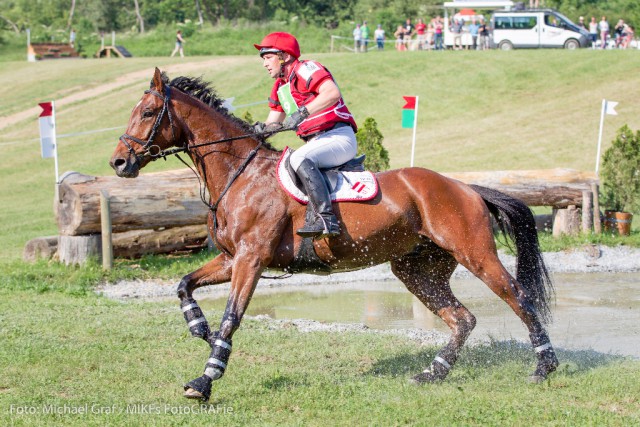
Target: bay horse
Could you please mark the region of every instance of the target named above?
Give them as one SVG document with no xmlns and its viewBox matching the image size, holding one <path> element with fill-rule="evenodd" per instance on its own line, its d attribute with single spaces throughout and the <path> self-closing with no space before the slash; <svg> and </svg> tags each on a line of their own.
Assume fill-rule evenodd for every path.
<svg viewBox="0 0 640 427">
<path fill-rule="evenodd" d="M 203 375 L 184 385 L 185 397 L 208 400 L 213 381 L 223 377 L 231 352 L 233 335 L 240 325 L 261 274 L 266 268 L 284 270 L 291 266 L 302 246 L 307 244 L 333 272 L 355 270 L 389 261 L 393 273 L 427 308 L 442 319 L 451 329 L 451 339 L 437 354 L 428 368 L 410 379 L 417 384 L 443 381 L 452 368 L 463 345 L 476 324 L 475 316 L 451 293 L 450 278 L 458 264 L 463 265 L 508 304 L 526 326 L 538 363 L 529 380 L 541 383 L 559 364 L 544 326 L 550 320 L 550 303 L 553 287 L 541 254 L 532 212 L 521 201 L 492 189 L 463 183 L 423 168 L 415 167 L 376 173 L 380 192 L 369 202 L 334 204 L 334 210 L 341 224 L 342 234 L 334 238 L 315 241 L 300 238 L 294 231 L 303 225 L 306 207 L 287 195 L 280 187 L 275 175 L 281 152 L 275 149 L 246 122 L 228 113 L 213 89 L 199 78 L 179 77 L 171 81 L 156 68 L 150 86 L 132 111 L 126 132 L 121 137 L 109 162 L 119 177 L 133 178 L 152 160 L 182 151 L 188 154 L 209 194 L 209 199 L 202 198 L 209 205 L 208 230 L 221 253 L 202 267 L 183 277 L 177 287 L 177 295 L 191 334 L 207 341 L 212 348 Z M 231 281 L 231 289 L 218 331 L 211 330 L 193 295 L 195 289 Z M 491 217 L 514 243 L 517 255 L 516 278 L 508 272 L 498 258 Z"/>
</svg>

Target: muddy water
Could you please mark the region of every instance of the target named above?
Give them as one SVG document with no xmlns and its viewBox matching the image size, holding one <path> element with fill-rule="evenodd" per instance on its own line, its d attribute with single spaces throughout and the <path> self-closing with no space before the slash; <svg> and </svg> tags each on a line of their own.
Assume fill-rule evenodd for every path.
<svg viewBox="0 0 640 427">
<path fill-rule="evenodd" d="M 640 357 L 640 274 L 591 273 L 587 274 L 555 274 L 556 300 L 553 312 L 554 320 L 548 330 L 555 347 L 576 350 L 594 350 L 600 352 Z M 420 328 L 449 332 L 447 326 L 437 317 L 431 313 L 398 282 L 392 281 L 367 283 L 367 281 L 339 285 L 311 285 L 299 290 L 275 293 L 257 289 L 247 314 L 252 315 L 266 314 L 276 319 L 310 319 L 325 322 L 362 323 L 375 329 Z M 476 338 L 514 339 L 528 342 L 528 335 L 525 327 L 506 304 L 492 293 L 482 282 L 474 278 L 452 280 L 453 292 L 477 318 L 477 325 L 471 337 Z M 203 308 L 224 309 L 225 299 L 202 300 Z"/>
</svg>

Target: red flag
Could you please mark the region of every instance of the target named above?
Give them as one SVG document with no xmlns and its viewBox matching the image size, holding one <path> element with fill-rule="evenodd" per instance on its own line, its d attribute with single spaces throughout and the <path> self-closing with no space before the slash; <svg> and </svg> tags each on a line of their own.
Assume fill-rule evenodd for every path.
<svg viewBox="0 0 640 427">
<path fill-rule="evenodd" d="M 43 110 L 39 117 L 45 117 L 52 116 L 53 114 L 53 107 L 51 102 L 47 102 L 43 103 L 39 103 L 39 105 Z"/>
<path fill-rule="evenodd" d="M 416 97 L 414 96 L 403 96 L 404 99 L 406 103 L 406 105 L 402 108 L 405 109 L 415 110 L 416 106 Z"/>
</svg>

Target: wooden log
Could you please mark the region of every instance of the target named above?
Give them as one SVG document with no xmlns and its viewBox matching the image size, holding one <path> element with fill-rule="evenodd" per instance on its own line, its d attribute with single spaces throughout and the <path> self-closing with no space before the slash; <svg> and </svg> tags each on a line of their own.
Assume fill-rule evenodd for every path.
<svg viewBox="0 0 640 427">
<path fill-rule="evenodd" d="M 207 230 L 205 225 L 197 225 L 193 226 L 177 227 L 164 230 L 135 230 L 112 234 L 112 249 L 115 256 L 125 258 L 136 258 L 149 254 L 162 254 L 180 251 L 201 249 L 207 247 Z M 60 236 L 60 244 L 58 250 L 59 259 L 67 265 L 83 265 L 91 258 L 95 258 L 104 262 L 102 248 L 102 238 L 101 234 L 80 236 Z"/>
<path fill-rule="evenodd" d="M 530 206 L 551 206 L 557 208 L 565 208 L 571 205 L 582 206 L 582 191 L 590 188 L 591 183 L 598 181 L 594 173 L 558 168 L 545 170 L 511 171 L 471 172 L 449 173 L 442 174 L 469 184 L 480 185 L 498 190 L 521 200 Z"/>
<path fill-rule="evenodd" d="M 208 209 L 200 199 L 198 180 L 189 169 L 154 173 L 142 175 L 135 179 L 127 179 L 114 176 L 102 177 L 87 176 L 76 172 L 68 172 L 62 177 L 59 189 L 59 200 L 53 201 L 60 235 L 81 235 L 101 232 L 99 200 L 100 191 L 105 190 L 110 195 L 111 218 L 114 233 L 137 229 L 163 228 L 201 224 L 206 224 Z"/>
<path fill-rule="evenodd" d="M 40 237 L 29 240 L 26 244 L 23 251 L 23 260 L 29 262 L 33 262 L 39 259 L 51 259 L 56 253 L 58 245 L 58 236 L 48 236 L 46 237 Z"/>
<path fill-rule="evenodd" d="M 554 215 L 552 235 L 555 237 L 559 237 L 563 234 L 571 235 L 575 235 L 579 233 L 580 225 L 580 215 L 579 211 L 575 205 L 571 205 L 564 209 L 554 209 Z"/>
<path fill-rule="evenodd" d="M 56 218 L 61 235 L 80 235 L 100 232 L 99 193 L 103 189 L 110 194 L 113 232 L 117 233 L 130 230 L 166 228 L 200 224 L 206 224 L 208 209 L 200 200 L 198 180 L 189 169 L 144 174 L 134 179 L 125 179 L 114 176 L 100 177 L 87 176 L 76 172 L 69 172 L 65 174 L 59 187 L 59 196 L 55 202 Z M 444 175 L 469 183 L 481 185 L 496 189 L 518 198 L 531 206 L 548 206 L 563 208 L 571 205 L 582 206 L 582 191 L 597 180 L 594 174 L 567 169 L 545 170 L 448 173 Z"/>
<path fill-rule="evenodd" d="M 124 258 L 136 258 L 148 254 L 158 254 L 169 253 L 179 251 L 201 249 L 207 247 L 207 235 L 208 233 L 206 225 L 191 225 L 193 226 L 176 227 L 159 231 L 151 230 L 133 230 L 125 232 L 112 234 L 112 239 L 114 256 Z"/>
<path fill-rule="evenodd" d="M 73 236 L 59 235 L 58 252 L 58 256 L 61 262 L 67 265 L 83 265 L 91 258 L 99 259 L 101 254 L 101 238 L 100 234 L 91 234 L 93 235 Z"/>
</svg>

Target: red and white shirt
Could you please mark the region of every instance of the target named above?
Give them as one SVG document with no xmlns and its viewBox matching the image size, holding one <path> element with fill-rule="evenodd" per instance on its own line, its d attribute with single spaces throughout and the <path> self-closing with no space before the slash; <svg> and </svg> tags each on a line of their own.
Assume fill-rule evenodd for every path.
<svg viewBox="0 0 640 427">
<path fill-rule="evenodd" d="M 298 107 L 308 104 L 318 95 L 320 86 L 328 79 L 333 79 L 331 73 L 319 63 L 314 61 L 300 61 L 296 60 L 293 68 L 287 79 L 276 78 L 269 100 L 269 105 L 272 111 L 284 112 L 278 94 L 280 87 L 289 83 L 292 97 Z M 296 132 L 298 136 L 304 137 L 330 129 L 338 123 L 343 122 L 349 124 L 356 133 L 357 126 L 342 97 L 335 104 L 321 111 L 311 115 L 300 124 Z"/>
</svg>

